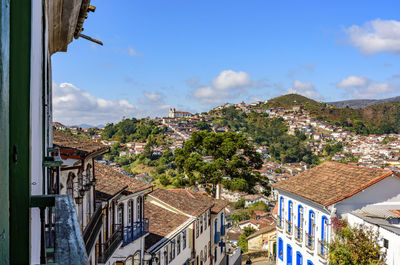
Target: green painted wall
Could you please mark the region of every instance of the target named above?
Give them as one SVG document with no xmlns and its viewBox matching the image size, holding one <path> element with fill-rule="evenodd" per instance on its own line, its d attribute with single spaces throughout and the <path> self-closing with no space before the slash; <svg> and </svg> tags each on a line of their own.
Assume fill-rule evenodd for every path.
<svg viewBox="0 0 400 265">
<path fill-rule="evenodd" d="M 0 0 L 0 12 L 1 16 L 0 21 L 0 213 L 0 265 L 9 264 L 9 171 L 8 165 L 9 161 L 8 157 L 9 143 L 9 16 L 10 8 L 8 0 Z"/>
<path fill-rule="evenodd" d="M 9 167 L 10 224 L 10 264 L 29 264 L 30 260 L 30 218 L 29 214 L 30 184 L 30 155 L 29 157 L 30 145 L 29 139 L 30 131 L 30 84 L 31 32 L 31 0 L 21 0 L 17 1 L 10 1 L 10 89 L 9 102 L 10 106 L 9 121 L 10 125 L 9 130 L 10 135 L 9 148 L 10 152 Z"/>
</svg>

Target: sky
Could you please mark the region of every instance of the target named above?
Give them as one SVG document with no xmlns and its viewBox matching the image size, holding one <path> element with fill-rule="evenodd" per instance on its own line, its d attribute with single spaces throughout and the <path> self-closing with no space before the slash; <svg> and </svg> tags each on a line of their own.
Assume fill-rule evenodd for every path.
<svg viewBox="0 0 400 265">
<path fill-rule="evenodd" d="M 362 98 L 380 99 L 400 95 L 400 1 L 344 0 L 327 1 L 313 0 L 304 1 L 290 0 L 275 1 L 263 0 L 141 0 L 92 0 L 91 4 L 97 7 L 95 13 L 90 13 L 84 24 L 84 33 L 103 42 L 103 47 L 81 38 L 73 41 L 66 52 L 52 55 L 54 120 L 68 125 L 81 124 L 99 125 L 118 121 L 123 118 L 167 116 L 169 108 L 195 113 L 209 110 L 214 107 L 226 103 L 250 102 L 269 99 L 286 93 L 297 93 L 319 101 L 331 101 Z"/>
</svg>

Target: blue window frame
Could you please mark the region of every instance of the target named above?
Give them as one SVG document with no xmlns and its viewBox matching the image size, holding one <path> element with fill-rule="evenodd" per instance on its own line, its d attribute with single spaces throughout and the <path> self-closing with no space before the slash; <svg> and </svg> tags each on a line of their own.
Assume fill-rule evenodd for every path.
<svg viewBox="0 0 400 265">
<path fill-rule="evenodd" d="M 308 231 L 309 235 L 314 235 L 314 231 L 315 219 L 315 214 L 313 210 L 310 210 L 309 213 L 309 224 Z"/>
<path fill-rule="evenodd" d="M 308 260 L 307 263 L 307 265 L 314 265 L 312 261 Z"/>
<path fill-rule="evenodd" d="M 325 216 L 322 217 L 321 228 L 321 241 L 328 241 L 328 218 Z"/>
<path fill-rule="evenodd" d="M 225 234 L 224 223 L 224 213 L 221 213 L 220 229 L 221 235 L 222 236 L 226 235 Z"/>
<path fill-rule="evenodd" d="M 298 208 L 297 223 L 299 228 L 303 228 L 304 214 L 304 209 L 302 205 L 299 205 Z"/>
<path fill-rule="evenodd" d="M 218 261 L 217 260 L 217 247 L 215 247 L 214 252 L 214 262 Z"/>
<path fill-rule="evenodd" d="M 278 243 L 278 256 L 283 262 L 283 242 L 282 238 L 279 238 Z"/>
<path fill-rule="evenodd" d="M 302 254 L 298 251 L 296 253 L 296 265 L 303 265 L 303 258 Z"/>
<path fill-rule="evenodd" d="M 292 251 L 293 253 L 291 245 L 289 244 L 287 244 L 287 265 L 293 265 L 293 260 Z"/>
<path fill-rule="evenodd" d="M 293 225 L 292 221 L 293 217 L 292 219 L 293 213 L 293 202 L 290 200 L 289 199 L 288 206 L 288 227 L 287 229 L 289 233 L 292 231 L 292 225 Z"/>
<path fill-rule="evenodd" d="M 280 205 L 279 212 L 279 216 L 282 217 L 282 212 L 284 209 L 283 210 L 284 204 L 284 199 L 281 195 L 280 200 Z"/>
</svg>

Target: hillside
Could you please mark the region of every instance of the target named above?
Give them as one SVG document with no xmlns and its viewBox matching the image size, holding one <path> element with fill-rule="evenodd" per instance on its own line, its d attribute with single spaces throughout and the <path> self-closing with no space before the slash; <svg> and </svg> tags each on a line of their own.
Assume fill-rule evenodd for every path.
<svg viewBox="0 0 400 265">
<path fill-rule="evenodd" d="M 367 99 L 349 100 L 332 102 L 328 102 L 328 104 L 341 108 L 349 107 L 355 109 L 364 108 L 368 106 L 386 103 L 400 102 L 400 96 L 396 96 L 398 97 L 395 97 L 377 100 L 375 99 Z"/>
<path fill-rule="evenodd" d="M 362 108 L 355 109 L 349 108 L 341 108 L 324 103 L 320 103 L 302 96 L 294 94 L 288 94 L 269 100 L 265 106 L 266 107 L 279 107 L 290 108 L 295 105 L 301 105 L 314 117 L 343 127 L 348 130 L 364 135 L 371 134 L 396 133 L 400 133 L 400 102 L 385 103 L 372 105 Z"/>
</svg>

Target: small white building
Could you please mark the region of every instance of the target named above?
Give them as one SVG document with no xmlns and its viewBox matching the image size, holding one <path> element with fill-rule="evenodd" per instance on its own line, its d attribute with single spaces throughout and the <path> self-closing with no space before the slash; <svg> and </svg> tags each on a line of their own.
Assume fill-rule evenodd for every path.
<svg viewBox="0 0 400 265">
<path fill-rule="evenodd" d="M 277 265 L 290 264 L 305 264 L 310 265 L 327 264 L 328 246 L 332 239 L 331 222 L 332 217 L 344 218 L 348 213 L 368 207 L 390 204 L 400 210 L 400 177 L 391 171 L 378 168 L 368 168 L 332 162 L 326 162 L 318 166 L 273 185 L 279 192 L 278 208 L 277 239 L 278 248 L 277 259 Z"/>
</svg>

